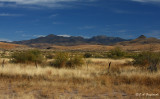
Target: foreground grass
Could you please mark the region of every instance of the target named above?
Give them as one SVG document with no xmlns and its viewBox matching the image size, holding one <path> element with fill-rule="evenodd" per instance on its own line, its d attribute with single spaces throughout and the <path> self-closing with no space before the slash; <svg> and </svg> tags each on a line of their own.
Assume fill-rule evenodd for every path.
<svg viewBox="0 0 160 99">
<path fill-rule="evenodd" d="M 0 98 L 13 99 L 37 99 L 46 98 L 65 99 L 72 98 L 76 99 L 87 98 L 97 98 L 120 99 L 129 98 L 133 99 L 137 98 L 141 99 L 142 98 L 148 98 L 159 99 L 159 96 L 148 96 L 136 97 L 135 94 L 137 93 L 141 93 L 160 94 L 160 70 L 156 73 L 150 73 L 147 71 L 131 66 L 123 65 L 127 61 L 131 61 L 131 59 L 116 60 L 106 59 L 90 59 L 92 63 L 88 64 L 84 64 L 82 67 L 74 69 L 69 69 L 65 68 L 59 69 L 47 66 L 37 68 L 33 65 L 13 64 L 6 63 L 4 68 L 0 68 Z M 111 68 L 108 73 L 108 62 L 112 61 Z"/>
</svg>

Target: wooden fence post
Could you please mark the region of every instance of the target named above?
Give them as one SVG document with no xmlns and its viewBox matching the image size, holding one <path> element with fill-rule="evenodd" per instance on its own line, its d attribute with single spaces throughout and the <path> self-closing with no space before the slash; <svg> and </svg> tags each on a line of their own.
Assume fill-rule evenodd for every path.
<svg viewBox="0 0 160 99">
<path fill-rule="evenodd" d="M 111 64 L 111 62 L 109 62 L 108 71 L 109 72 Z"/>
<path fill-rule="evenodd" d="M 3 69 L 4 67 L 5 60 L 3 58 L 2 67 Z"/>
</svg>

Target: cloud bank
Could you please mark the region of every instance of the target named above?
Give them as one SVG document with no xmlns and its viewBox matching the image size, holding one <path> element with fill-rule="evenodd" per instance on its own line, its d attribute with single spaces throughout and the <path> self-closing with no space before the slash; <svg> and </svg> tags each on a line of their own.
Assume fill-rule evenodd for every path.
<svg viewBox="0 0 160 99">
<path fill-rule="evenodd" d="M 68 3 L 77 2 L 81 3 L 80 2 L 86 3 L 87 2 L 94 2 L 98 0 L 0 0 L 0 7 L 12 7 L 23 6 L 21 5 L 26 6 L 33 6 L 31 7 L 37 6 L 52 7 L 63 7 Z"/>
<path fill-rule="evenodd" d="M 0 42 L 13 42 L 11 40 L 3 38 L 0 38 Z"/>
<path fill-rule="evenodd" d="M 160 0 L 130 0 L 132 1 L 145 3 L 160 3 Z"/>
</svg>

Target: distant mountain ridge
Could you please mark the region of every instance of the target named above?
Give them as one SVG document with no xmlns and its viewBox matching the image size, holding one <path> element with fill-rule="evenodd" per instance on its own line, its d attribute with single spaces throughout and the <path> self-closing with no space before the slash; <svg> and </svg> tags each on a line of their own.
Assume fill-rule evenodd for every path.
<svg viewBox="0 0 160 99">
<path fill-rule="evenodd" d="M 160 39 L 155 38 L 153 37 L 147 38 L 146 36 L 142 35 L 137 38 L 129 41 L 120 42 L 116 44 L 125 45 L 132 45 L 135 44 L 133 45 L 140 44 L 160 44 Z"/>
<path fill-rule="evenodd" d="M 67 37 L 59 36 L 52 34 L 49 35 L 44 37 L 40 37 L 35 39 L 28 40 L 18 41 L 11 42 L 17 44 L 22 44 L 31 46 L 37 44 L 50 44 L 57 45 L 70 46 L 77 45 L 90 44 L 94 44 L 109 45 L 115 44 L 119 42 L 125 41 L 129 41 L 130 40 L 123 39 L 119 37 L 108 37 L 104 35 L 94 36 L 91 38 L 84 38 L 80 36 L 73 36 Z"/>
<path fill-rule="evenodd" d="M 12 43 L 17 44 L 21 44 L 26 45 L 32 47 L 42 48 L 46 48 L 50 47 L 54 45 L 67 46 L 84 45 L 121 45 L 126 46 L 135 45 L 133 46 L 137 45 L 152 44 L 160 44 L 160 39 L 154 38 L 153 37 L 147 38 L 146 36 L 142 35 L 135 39 L 131 40 L 124 39 L 119 37 L 108 37 L 104 35 L 102 35 L 94 36 L 90 38 L 86 38 L 79 36 L 71 36 L 67 37 L 54 35 L 55 34 L 51 34 L 44 37 L 41 37 L 29 40 L 17 41 L 12 42 Z"/>
</svg>

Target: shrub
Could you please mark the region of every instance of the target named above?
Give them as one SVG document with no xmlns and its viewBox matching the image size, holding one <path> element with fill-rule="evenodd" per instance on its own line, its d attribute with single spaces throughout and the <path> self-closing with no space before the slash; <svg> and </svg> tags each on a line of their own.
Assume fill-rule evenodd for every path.
<svg viewBox="0 0 160 99">
<path fill-rule="evenodd" d="M 92 54 L 90 53 L 85 53 L 84 56 L 84 58 L 91 58 L 92 56 Z"/>
<path fill-rule="evenodd" d="M 136 65 L 144 66 L 149 65 L 150 58 L 151 52 L 141 52 L 141 53 L 133 57 L 134 61 L 133 59 L 133 64 Z"/>
<path fill-rule="evenodd" d="M 43 57 L 41 51 L 37 50 L 27 50 L 29 51 L 18 52 L 14 52 L 11 56 L 11 61 L 15 63 L 32 63 L 37 62 L 38 63 L 42 63 L 43 59 Z"/>
<path fill-rule="evenodd" d="M 83 57 L 79 55 L 74 55 L 76 56 L 70 56 L 70 59 L 68 61 L 66 66 L 69 67 L 74 68 L 78 66 L 82 66 L 80 65 L 84 64 L 84 62 Z"/>
<path fill-rule="evenodd" d="M 123 51 L 122 50 L 120 47 L 117 47 L 109 51 L 108 57 L 111 58 L 121 58 L 125 56 L 125 52 Z"/>
<path fill-rule="evenodd" d="M 160 52 L 153 52 L 145 51 L 147 52 L 142 52 L 136 56 L 133 57 L 134 61 L 133 60 L 134 65 L 140 65 L 144 66 L 149 65 L 152 63 L 160 63 Z"/>
<path fill-rule="evenodd" d="M 52 65 L 59 68 L 65 67 L 70 68 L 74 68 L 78 66 L 80 66 L 84 63 L 83 58 L 82 56 L 78 55 L 71 55 L 67 53 L 63 52 L 60 52 L 55 54 L 55 58 L 53 59 L 55 59 Z"/>
<path fill-rule="evenodd" d="M 94 56 L 94 58 L 103 58 L 105 57 L 101 54 L 103 53 L 95 53 Z"/>
<path fill-rule="evenodd" d="M 69 58 L 69 54 L 64 52 L 59 52 L 55 54 L 55 58 L 53 59 L 55 59 L 53 63 L 54 66 L 59 68 L 64 67 L 65 67 L 67 62 L 68 62 Z"/>
<path fill-rule="evenodd" d="M 156 71 L 157 71 L 157 66 L 160 62 L 160 52 L 155 52 L 145 51 L 147 52 L 142 52 L 133 58 L 134 59 L 133 63 L 135 66 L 139 66 L 144 67 L 149 66 L 148 70 L 149 68 L 152 72 L 153 70 Z"/>
</svg>

